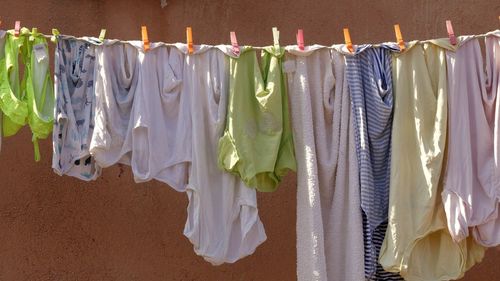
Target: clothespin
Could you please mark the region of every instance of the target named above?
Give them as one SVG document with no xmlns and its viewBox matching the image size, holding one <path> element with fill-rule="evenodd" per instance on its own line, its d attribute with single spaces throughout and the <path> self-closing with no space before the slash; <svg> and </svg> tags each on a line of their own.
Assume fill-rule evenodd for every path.
<svg viewBox="0 0 500 281">
<path fill-rule="evenodd" d="M 186 30 L 186 34 L 188 50 L 188 53 L 191 54 L 194 52 L 193 44 L 192 29 L 191 27 L 187 27 Z"/>
<path fill-rule="evenodd" d="M 33 26 L 31 34 L 29 38 L 29 41 L 34 41 L 36 36 L 38 32 L 37 33 L 37 29 L 38 28 L 34 27 Z"/>
<path fill-rule="evenodd" d="M 146 26 L 142 26 L 141 29 L 143 45 L 144 51 L 148 51 L 150 48 L 150 42 L 148 38 L 147 28 Z"/>
<path fill-rule="evenodd" d="M 237 41 L 236 35 L 234 31 L 231 31 L 230 34 L 231 46 L 232 44 L 233 52 L 234 54 L 239 55 L 240 51 L 240 48 Z"/>
<path fill-rule="evenodd" d="M 14 35 L 17 37 L 19 36 L 20 32 L 20 30 L 21 26 L 20 21 L 15 21 Z"/>
<path fill-rule="evenodd" d="M 348 28 L 344 28 L 343 30 L 345 42 L 346 46 L 349 51 L 349 52 L 353 53 L 354 52 L 354 48 L 351 39 L 350 34 Z"/>
<path fill-rule="evenodd" d="M 456 45 L 457 43 L 457 41 L 454 33 L 452 24 L 450 20 L 446 20 L 446 25 L 447 31 L 449 38 L 450 42 L 452 45 Z"/>
<path fill-rule="evenodd" d="M 272 30 L 273 34 L 273 38 L 274 46 L 275 48 L 279 48 L 280 47 L 279 40 L 279 29 L 278 31 L 277 27 L 273 27 Z"/>
<path fill-rule="evenodd" d="M 52 29 L 52 33 L 53 35 L 51 37 L 51 42 L 56 43 L 57 39 L 57 38 L 60 34 L 61 33 L 57 30 L 59 29 L 54 29 L 56 28 Z"/>
<path fill-rule="evenodd" d="M 400 51 L 403 51 L 405 48 L 405 43 L 403 39 L 399 24 L 395 24 L 394 27 L 396 37 L 398 45 L 399 45 L 400 49 Z"/>
<path fill-rule="evenodd" d="M 101 42 L 104 41 L 106 33 L 106 29 L 101 29 L 99 36 L 99 39 Z"/>
<path fill-rule="evenodd" d="M 298 48 L 302 51 L 304 50 L 304 38 L 303 31 L 302 29 L 298 29 L 297 36 L 296 34 L 297 44 Z"/>
</svg>

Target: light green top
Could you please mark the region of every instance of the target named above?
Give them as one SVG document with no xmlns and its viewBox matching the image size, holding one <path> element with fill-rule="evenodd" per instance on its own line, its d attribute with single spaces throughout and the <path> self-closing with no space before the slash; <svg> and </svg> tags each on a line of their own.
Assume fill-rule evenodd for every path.
<svg viewBox="0 0 500 281">
<path fill-rule="evenodd" d="M 54 94 L 53 85 L 50 76 L 48 48 L 46 39 L 40 34 L 30 34 L 29 29 L 23 28 L 18 36 L 14 36 L 13 30 L 8 31 L 6 35 L 5 50 L 5 54 L 4 58 L 0 59 L 0 109 L 4 112 L 3 125 L 3 134 L 8 137 L 16 134 L 22 127 L 28 123 L 33 134 L 32 140 L 35 148 L 35 159 L 37 162 L 40 158 L 37 139 L 44 139 L 50 134 L 53 125 L 54 99 Z M 25 66 L 23 79 L 20 82 L 19 71 L 19 53 Z"/>
<path fill-rule="evenodd" d="M 229 98 L 225 132 L 223 136 L 219 141 L 219 150 L 218 161 L 221 168 L 240 176 L 247 186 L 255 188 L 260 191 L 274 191 L 288 170 L 296 170 L 296 166 L 291 128 L 289 120 L 288 101 L 285 84 L 285 78 L 282 69 L 283 48 L 267 47 L 262 54 L 262 72 L 259 66 L 255 50 L 250 47 L 243 47 L 238 58 L 230 57 L 230 69 Z"/>
<path fill-rule="evenodd" d="M 16 134 L 27 122 L 28 110 L 27 104 L 24 99 L 25 79 L 20 83 L 19 70 L 19 53 L 23 52 L 22 58 L 25 59 L 26 45 L 25 47 L 27 37 L 21 33 L 18 37 L 14 36 L 13 30 L 9 30 L 6 35 L 4 53 L 5 51 L 5 56 L 0 61 L 0 109 L 4 112 L 3 123 L 3 134 L 8 137 Z"/>
<path fill-rule="evenodd" d="M 26 63 L 25 73 L 26 77 L 26 99 L 28 107 L 28 123 L 31 129 L 33 136 L 32 140 L 35 147 L 35 161 L 40 159 L 38 144 L 38 139 L 44 139 L 49 136 L 53 128 L 54 112 L 54 95 L 53 84 L 50 75 L 48 47 L 47 40 L 43 36 L 36 34 L 27 42 Z"/>
</svg>

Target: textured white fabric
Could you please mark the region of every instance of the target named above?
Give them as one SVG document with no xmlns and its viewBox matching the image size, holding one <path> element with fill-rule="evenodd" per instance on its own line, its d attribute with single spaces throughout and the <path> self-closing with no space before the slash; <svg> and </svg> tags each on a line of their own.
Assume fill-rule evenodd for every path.
<svg viewBox="0 0 500 281">
<path fill-rule="evenodd" d="M 344 74 L 344 57 L 338 53 L 319 46 L 312 46 L 301 52 L 295 47 L 289 47 L 286 61 L 284 67 L 287 74 L 296 157 L 298 166 L 297 207 L 297 275 L 299 281 L 324 280 L 332 280 L 359 281 L 364 280 L 364 256 L 362 218 L 360 206 L 359 180 L 351 107 L 347 83 Z"/>
<path fill-rule="evenodd" d="M 184 231 L 185 236 L 193 243 L 195 252 L 209 262 L 215 265 L 227 262 L 231 263 L 253 253 L 258 245 L 266 240 L 266 235 L 258 214 L 256 194 L 256 190 L 246 187 L 239 177 L 219 170 L 217 164 L 217 145 L 225 126 L 226 110 L 227 106 L 229 73 L 228 60 L 223 52 L 217 49 L 206 46 L 200 46 L 192 55 L 184 55 L 188 52 L 186 45 L 179 44 L 177 49 L 172 49 L 170 57 L 184 58 L 183 90 L 181 95 L 191 95 L 192 135 L 193 140 L 192 153 L 192 166 L 190 170 L 187 194 L 189 199 L 188 216 Z M 223 46 L 219 48 L 226 50 Z"/>
</svg>

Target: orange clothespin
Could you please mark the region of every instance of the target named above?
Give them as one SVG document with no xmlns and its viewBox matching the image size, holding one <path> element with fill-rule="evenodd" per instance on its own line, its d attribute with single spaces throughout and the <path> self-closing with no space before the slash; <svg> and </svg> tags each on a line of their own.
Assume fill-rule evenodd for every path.
<svg viewBox="0 0 500 281">
<path fill-rule="evenodd" d="M 302 29 L 298 29 L 296 37 L 297 41 L 297 45 L 300 50 L 303 51 L 304 49 L 304 38 L 303 31 Z"/>
<path fill-rule="evenodd" d="M 457 43 L 457 41 L 454 32 L 452 24 L 450 20 L 446 20 L 446 25 L 447 31 L 449 38 L 450 42 L 452 45 L 456 45 Z"/>
<path fill-rule="evenodd" d="M 147 28 L 146 26 L 142 26 L 141 29 L 143 45 L 144 51 L 148 51 L 150 48 L 150 42 L 148 38 Z"/>
<path fill-rule="evenodd" d="M 405 43 L 403 39 L 399 24 L 395 24 L 394 27 L 396 37 L 398 45 L 399 45 L 400 49 L 400 51 L 403 51 L 405 48 Z"/>
<path fill-rule="evenodd" d="M 192 33 L 192 29 L 191 27 L 187 27 L 186 30 L 187 43 L 188 49 L 188 53 L 191 54 L 194 52 L 193 43 Z"/>
<path fill-rule="evenodd" d="M 232 44 L 233 52 L 234 54 L 239 55 L 240 51 L 240 48 L 237 41 L 236 35 L 234 31 L 231 31 L 230 34 L 231 46 Z"/>
<path fill-rule="evenodd" d="M 348 28 L 344 28 L 343 30 L 345 42 L 346 46 L 349 51 L 349 52 L 353 53 L 354 52 L 354 48 L 351 39 L 350 34 Z"/>
<path fill-rule="evenodd" d="M 21 26 L 20 21 L 15 21 L 14 35 L 17 37 L 19 36 L 20 32 L 20 30 Z"/>
</svg>

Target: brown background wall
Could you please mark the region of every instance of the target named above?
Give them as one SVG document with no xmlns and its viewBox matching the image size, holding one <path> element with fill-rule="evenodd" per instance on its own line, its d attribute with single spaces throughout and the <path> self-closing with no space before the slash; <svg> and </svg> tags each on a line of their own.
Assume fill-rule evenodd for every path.
<svg viewBox="0 0 500 281">
<path fill-rule="evenodd" d="M 134 184 L 129 170 L 126 166 L 122 175 L 118 167 L 108 168 L 97 182 L 87 183 L 54 174 L 51 169 L 51 144 L 49 139 L 41 143 L 42 162 L 34 163 L 30 133 L 25 129 L 15 137 L 4 139 L 0 158 L 0 280 L 254 280 L 295 280 L 295 175 L 289 175 L 277 193 L 259 195 L 260 214 L 269 238 L 254 254 L 232 265 L 213 267 L 195 255 L 189 242 L 182 234 L 186 213 L 187 197 L 159 183 Z M 306 43 L 332 44 L 342 42 L 342 27 L 349 26 L 354 43 L 367 42 L 394 41 L 392 24 L 399 22 L 406 40 L 446 36 L 445 19 L 452 19 L 457 34 L 481 33 L 499 28 L 500 2 L 491 0 L 431 1 L 366 0 L 336 1 L 318 0 L 314 1 L 300 0 L 287 1 L 171 0 L 165 9 L 161 9 L 159 0 L 135 1 L 127 0 L 105 1 L 22 1 L 0 0 L 1 29 L 12 28 L 17 18 L 27 27 L 37 26 L 41 32 L 49 33 L 52 27 L 56 27 L 64 34 L 98 36 L 100 28 L 107 28 L 109 37 L 124 39 L 140 39 L 140 24 L 147 24 L 151 41 L 185 42 L 185 26 L 192 25 L 195 43 L 229 43 L 229 31 L 236 30 L 240 44 L 266 45 L 272 42 L 271 26 L 280 28 L 282 44 L 294 44 L 294 33 L 299 26 L 305 30 Z M 483 263 L 469 272 L 464 280 L 500 280 L 500 248 L 489 250 Z"/>
</svg>

